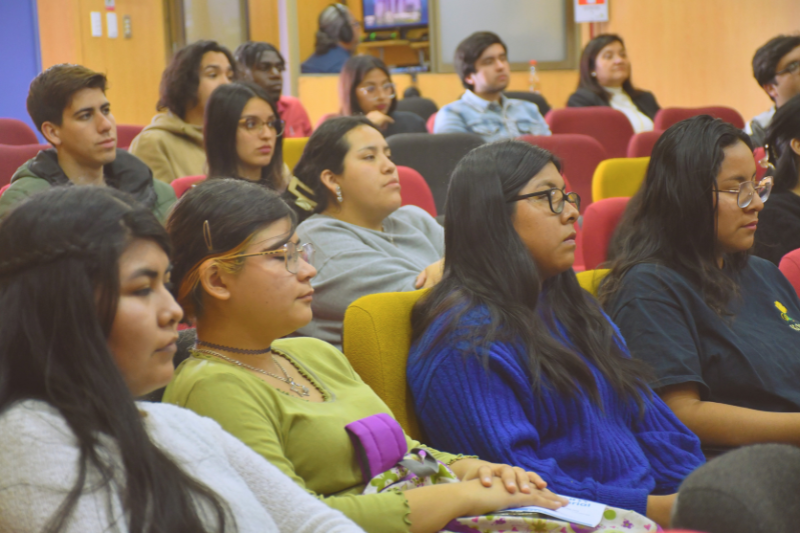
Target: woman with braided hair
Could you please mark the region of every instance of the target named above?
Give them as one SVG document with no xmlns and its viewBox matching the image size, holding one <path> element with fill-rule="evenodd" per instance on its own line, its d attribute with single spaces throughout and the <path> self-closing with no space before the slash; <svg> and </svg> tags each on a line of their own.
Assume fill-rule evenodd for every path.
<svg viewBox="0 0 800 533">
<path fill-rule="evenodd" d="M 170 274 L 168 235 L 153 215 L 124 193 L 108 188 L 55 188 L 35 196 L 15 209 L 0 226 L 0 373 L 0 532 L 72 532 L 105 531 L 161 533 L 296 531 L 311 532 L 360 532 L 353 523 L 304 492 L 283 474 L 213 422 L 174 406 L 134 402 L 134 398 L 165 385 L 172 377 L 177 325 L 183 314 L 168 290 Z"/>
</svg>

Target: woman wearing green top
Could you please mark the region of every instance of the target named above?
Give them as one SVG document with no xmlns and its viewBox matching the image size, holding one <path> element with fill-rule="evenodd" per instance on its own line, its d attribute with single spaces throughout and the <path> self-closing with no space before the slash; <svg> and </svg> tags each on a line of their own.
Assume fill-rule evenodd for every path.
<svg viewBox="0 0 800 533">
<path fill-rule="evenodd" d="M 435 532 L 454 518 L 525 505 L 539 505 L 556 509 L 567 502 L 544 488 L 546 484 L 534 472 L 431 450 L 435 457 L 451 466 L 463 483 L 427 486 L 407 491 L 362 495 L 364 485 L 354 450 L 344 425 L 378 413 L 391 414 L 387 406 L 356 374 L 343 354 L 327 343 L 311 338 L 283 338 L 311 320 L 312 278 L 317 271 L 307 262 L 311 247 L 297 243 L 294 213 L 276 194 L 260 186 L 239 180 L 212 180 L 192 189 L 182 198 L 169 219 L 168 228 L 175 249 L 173 277 L 183 309 L 197 322 L 198 344 L 191 357 L 181 364 L 163 399 L 212 418 L 304 487 L 369 531 Z M 420 445 L 406 436 L 409 449 Z"/>
</svg>

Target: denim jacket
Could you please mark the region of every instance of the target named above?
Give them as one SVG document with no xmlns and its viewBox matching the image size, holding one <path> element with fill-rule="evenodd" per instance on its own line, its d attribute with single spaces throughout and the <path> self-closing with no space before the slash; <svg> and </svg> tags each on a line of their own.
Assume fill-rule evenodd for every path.
<svg viewBox="0 0 800 533">
<path fill-rule="evenodd" d="M 513 138 L 523 135 L 551 135 L 549 128 L 536 105 L 530 102 L 501 96 L 500 103 L 486 101 L 468 89 L 460 99 L 441 108 L 436 116 L 433 133 L 473 133 L 481 136 L 488 142 L 502 139 Z"/>
</svg>

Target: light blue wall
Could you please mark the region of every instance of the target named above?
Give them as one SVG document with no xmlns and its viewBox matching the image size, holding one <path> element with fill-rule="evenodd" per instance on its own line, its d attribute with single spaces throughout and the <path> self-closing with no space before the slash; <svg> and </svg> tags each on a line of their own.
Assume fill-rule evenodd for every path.
<svg viewBox="0 0 800 533">
<path fill-rule="evenodd" d="M 0 79 L 0 117 L 10 117 L 22 120 L 36 130 L 27 113 L 25 102 L 30 82 L 41 70 L 41 56 L 39 42 L 36 0 L 0 0 L 0 49 L 2 53 L 0 64 L 2 75 Z"/>
</svg>

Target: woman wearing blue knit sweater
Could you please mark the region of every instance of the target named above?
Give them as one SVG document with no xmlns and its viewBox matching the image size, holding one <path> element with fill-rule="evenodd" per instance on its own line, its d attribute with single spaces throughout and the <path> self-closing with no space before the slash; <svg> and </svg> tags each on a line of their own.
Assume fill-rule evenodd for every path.
<svg viewBox="0 0 800 533">
<path fill-rule="evenodd" d="M 647 370 L 629 356 L 624 340 L 594 299 L 580 288 L 572 268 L 579 197 L 566 191 L 558 162 L 549 152 L 519 141 L 503 141 L 476 148 L 462 160 L 450 180 L 445 219 L 445 276 L 415 308 L 412 320 L 415 340 L 410 353 L 407 372 L 418 415 L 431 445 L 450 452 L 472 454 L 538 472 L 554 492 L 634 510 L 667 527 L 678 485 L 704 461 L 699 441 L 647 386 Z"/>
</svg>

